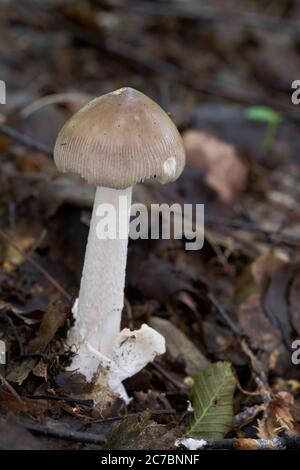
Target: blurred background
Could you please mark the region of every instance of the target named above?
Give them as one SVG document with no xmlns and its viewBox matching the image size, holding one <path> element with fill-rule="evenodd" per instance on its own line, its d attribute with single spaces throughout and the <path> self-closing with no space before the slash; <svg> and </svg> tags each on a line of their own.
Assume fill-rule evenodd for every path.
<svg viewBox="0 0 300 470">
<path fill-rule="evenodd" d="M 59 175 L 52 160 L 53 146 L 58 132 L 68 117 L 92 98 L 124 86 L 135 87 L 157 101 L 171 116 L 182 134 L 187 154 L 187 166 L 178 181 L 165 187 L 149 182 L 135 188 L 134 200 L 148 204 L 152 202 L 205 203 L 205 246 L 200 252 L 185 252 L 182 240 L 142 240 L 129 243 L 124 326 L 136 327 L 144 321 L 163 331 L 169 343 L 179 331 L 177 351 L 169 350 L 156 369 L 151 366 L 127 383 L 128 392 L 136 396 L 131 409 L 139 411 L 154 406 L 159 409 L 169 406 L 177 412 L 159 419 L 163 422 L 179 421 L 187 400 L 176 396 L 170 375 L 177 381 L 202 370 L 208 361 L 229 360 L 234 366 L 244 387 L 254 390 L 252 356 L 241 350 L 237 332 L 246 335 L 262 366 L 256 373 L 268 379 L 275 393 L 288 392 L 284 406 L 293 408 L 293 426 L 299 428 L 299 369 L 291 361 L 291 343 L 300 336 L 300 210 L 300 105 L 292 104 L 292 83 L 300 78 L 300 1 L 296 0 L 197 0 L 102 0 L 0 0 L 0 78 L 7 86 L 6 104 L 0 104 L 0 307 L 1 337 L 7 341 L 10 360 L 6 378 L 20 390 L 44 391 L 50 383 L 54 387 L 64 387 L 58 373 L 65 362 L 61 336 L 53 343 L 56 332 L 46 342 L 44 360 L 34 378 L 31 373 L 35 365 L 26 368 L 19 353 L 37 333 L 48 305 L 59 296 L 67 303 L 77 295 L 94 191 L 78 179 Z M 251 399 L 239 396 L 234 406 L 237 411 Z M 170 392 L 170 398 L 159 401 L 160 391 Z M 259 436 L 275 436 L 263 429 Z M 149 389 L 156 390 L 157 395 L 146 394 Z M 48 385 L 44 380 L 48 369 Z"/>
</svg>

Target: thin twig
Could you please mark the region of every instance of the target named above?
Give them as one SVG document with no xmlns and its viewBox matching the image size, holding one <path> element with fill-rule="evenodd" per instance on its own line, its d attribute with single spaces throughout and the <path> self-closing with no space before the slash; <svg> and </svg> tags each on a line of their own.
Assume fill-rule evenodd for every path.
<svg viewBox="0 0 300 470">
<path fill-rule="evenodd" d="M 257 405 L 257 404 L 248 407 L 236 414 L 233 419 L 233 428 L 234 430 L 238 430 L 243 427 L 254 419 L 259 413 L 265 409 L 265 405 L 263 404 Z"/>
<path fill-rule="evenodd" d="M 71 403 L 75 405 L 77 404 L 81 406 L 84 406 L 92 408 L 94 404 L 93 400 L 85 399 L 79 399 L 71 397 L 56 396 L 48 395 L 44 394 L 46 395 L 26 395 L 26 399 L 27 398 L 35 400 L 44 400 L 59 401 L 63 401 Z"/>
<path fill-rule="evenodd" d="M 74 430 L 61 427 L 50 428 L 46 426 L 39 424 L 25 422 L 21 421 L 20 424 L 24 426 L 28 430 L 32 433 L 49 437 L 61 439 L 88 444 L 96 444 L 100 445 L 106 442 L 106 438 L 103 434 L 96 434 L 87 432 L 75 431 Z"/>
<path fill-rule="evenodd" d="M 218 300 L 212 292 L 208 292 L 208 297 L 216 308 L 218 312 L 222 317 L 229 327 L 235 334 L 236 336 L 241 337 L 242 335 L 241 331 L 239 329 L 232 320 L 226 311 Z"/>
<path fill-rule="evenodd" d="M 174 386 L 178 389 L 182 388 L 179 382 L 174 379 L 166 370 L 155 361 L 150 364 L 156 369 L 156 370 L 160 372 L 160 374 L 164 377 Z"/>
<path fill-rule="evenodd" d="M 15 390 L 0 372 L 0 381 L 5 387 L 16 399 L 18 401 L 21 403 L 23 403 L 23 401 L 22 399 Z"/>
<path fill-rule="evenodd" d="M 96 444 L 100 445 L 106 442 L 106 438 L 104 435 L 87 432 L 75 431 L 61 427 L 50 428 L 46 426 L 34 423 L 30 423 L 22 421 L 19 423 L 24 426 L 28 430 L 33 433 L 50 437 L 72 441 L 90 444 Z M 172 409 L 168 410 L 156 410 L 151 412 L 151 414 L 173 414 L 177 412 Z M 109 421 L 107 420 L 102 420 L 101 422 Z"/>
<path fill-rule="evenodd" d="M 36 141 L 30 137 L 25 135 L 5 124 L 0 124 L 0 133 L 4 134 L 19 144 L 29 149 L 37 151 L 42 153 L 50 157 L 54 156 L 51 148 L 42 143 Z"/>
<path fill-rule="evenodd" d="M 48 273 L 45 269 L 36 262 L 30 254 L 24 252 L 15 242 L 12 237 L 7 234 L 4 230 L 0 229 L 0 236 L 25 258 L 28 262 L 38 270 L 45 278 L 51 284 L 70 302 L 72 298 L 62 286 L 54 279 L 52 275 Z"/>
<path fill-rule="evenodd" d="M 296 449 L 300 449 L 300 435 L 286 430 L 281 433 L 281 435 L 272 439 L 262 439 L 240 438 L 232 438 L 217 440 L 219 439 L 199 440 L 199 446 L 196 450 L 216 449 L 251 450 L 275 450 Z M 179 439 L 178 442 L 177 447 L 185 447 L 183 439 Z"/>
<path fill-rule="evenodd" d="M 277 437 L 273 439 L 261 439 L 239 438 L 218 439 L 200 440 L 199 445 L 196 450 L 207 450 L 207 449 L 224 450 L 283 450 L 287 448 L 287 442 L 285 438 Z M 185 448 L 184 441 L 179 440 L 178 447 Z"/>
</svg>

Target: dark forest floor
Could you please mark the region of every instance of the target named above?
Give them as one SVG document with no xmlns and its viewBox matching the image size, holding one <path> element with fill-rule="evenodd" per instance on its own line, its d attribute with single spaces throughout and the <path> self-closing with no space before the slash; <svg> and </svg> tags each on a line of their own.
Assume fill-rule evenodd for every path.
<svg viewBox="0 0 300 470">
<path fill-rule="evenodd" d="M 7 366 L 0 366 L 0 448 L 59 448 L 170 449 L 185 432 L 193 413 L 187 408 L 196 376 L 210 363 L 225 361 L 231 364 L 236 380 L 233 404 L 234 420 L 227 437 L 272 439 L 285 430 L 300 432 L 300 366 L 292 363 L 292 344 L 300 335 L 300 165 L 299 108 L 291 102 L 291 82 L 300 78 L 300 53 L 299 3 L 295 1 L 243 2 L 243 11 L 232 16 L 221 6 L 209 12 L 192 1 L 193 18 L 175 2 L 162 14 L 158 3 L 131 2 L 130 6 L 109 7 L 109 2 L 52 1 L 36 2 L 25 1 L 0 4 L 0 78 L 8 85 L 7 105 L 0 105 L 0 335 L 7 345 Z M 187 166 L 178 181 L 165 187 L 151 183 L 136 186 L 134 200 L 147 204 L 154 202 L 205 203 L 205 243 L 202 251 L 186 252 L 183 240 L 131 240 L 129 247 L 123 325 L 135 328 L 145 322 L 164 332 L 168 353 L 126 382 L 127 392 L 134 398 L 127 407 L 120 399 L 100 417 L 89 402 L 78 399 L 84 384 L 71 378 L 64 370 L 69 358 L 64 348 L 64 341 L 72 321 L 71 306 L 78 292 L 94 190 L 80 181 L 59 175 L 52 160 L 52 150 L 57 133 L 67 118 L 91 98 L 123 86 L 132 86 L 145 92 L 169 111 L 182 133 L 187 153 Z M 44 104 L 38 101 L 41 96 L 60 95 Z M 70 441 L 70 430 L 85 433 Z"/>
</svg>

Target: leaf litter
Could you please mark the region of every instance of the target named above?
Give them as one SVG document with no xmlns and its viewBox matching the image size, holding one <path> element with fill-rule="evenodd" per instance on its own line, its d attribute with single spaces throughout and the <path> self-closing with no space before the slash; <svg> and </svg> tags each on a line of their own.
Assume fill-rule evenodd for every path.
<svg viewBox="0 0 300 470">
<path fill-rule="evenodd" d="M 0 448 L 68 448 L 165 449 L 174 448 L 176 439 L 190 432 L 198 438 L 251 437 L 271 439 L 287 431 L 299 433 L 300 413 L 299 369 L 291 362 L 291 342 L 300 335 L 299 289 L 299 148 L 299 122 L 290 103 L 289 69 L 299 71 L 294 35 L 227 25 L 225 34 L 218 20 L 203 29 L 181 17 L 141 15 L 121 7 L 112 8 L 109 17 L 101 5 L 73 1 L 67 8 L 47 6 L 30 15 L 25 5 L 14 2 L 0 6 L 4 14 L 3 32 L 11 42 L 9 50 L 0 46 L 3 77 L 14 91 L 0 118 L 1 185 L 0 196 L 1 243 L 0 298 L 0 337 L 7 345 L 7 366 L 0 366 Z M 79 398 L 86 385 L 82 376 L 64 371 L 70 360 L 70 352 L 63 347 L 72 321 L 71 304 L 78 291 L 94 191 L 77 178 L 58 175 L 50 157 L 55 136 L 62 124 L 85 100 L 125 84 L 130 83 L 163 103 L 183 132 L 189 162 L 181 178 L 167 188 L 150 183 L 135 188 L 134 200 L 148 205 L 152 202 L 205 203 L 205 242 L 203 250 L 190 254 L 179 240 L 141 240 L 130 242 L 123 326 L 139 327 L 144 321 L 152 324 L 167 337 L 167 354 L 125 383 L 133 400 L 127 408 L 120 400 L 99 417 L 89 401 Z M 90 33 L 101 32 L 107 38 L 100 49 Z M 273 133 L 269 133 L 270 119 L 280 115 Z M 278 60 L 273 47 L 280 48 L 285 65 Z M 20 133 L 7 133 L 4 124 Z M 264 8 L 254 1 L 259 15 Z M 207 402 L 207 389 L 214 399 Z M 257 107 L 257 100 L 269 106 Z M 25 71 L 20 83 L 20 69 Z M 128 20 L 133 26 L 129 34 Z"/>
</svg>

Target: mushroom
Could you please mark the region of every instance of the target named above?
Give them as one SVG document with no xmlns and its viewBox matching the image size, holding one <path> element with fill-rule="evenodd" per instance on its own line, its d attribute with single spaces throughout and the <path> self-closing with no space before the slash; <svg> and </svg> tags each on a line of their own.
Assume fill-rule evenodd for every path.
<svg viewBox="0 0 300 470">
<path fill-rule="evenodd" d="M 77 354 L 74 358 L 71 367 L 76 369 L 86 377 L 87 381 L 95 381 L 95 375 L 99 370 L 99 364 L 115 371 L 119 356 L 121 315 L 123 304 L 132 187 L 137 183 L 153 177 L 163 184 L 176 180 L 183 170 L 185 163 L 185 154 L 180 134 L 168 115 L 152 100 L 133 88 L 125 87 L 92 100 L 68 120 L 59 133 L 54 150 L 55 163 L 60 171 L 78 173 L 91 185 L 96 186 L 96 191 L 85 257 L 78 301 L 74 307 L 75 323 L 69 334 L 69 342 L 77 346 Z M 145 325 L 133 336 L 139 340 L 139 354 L 143 353 L 141 345 L 142 337 L 148 348 L 148 361 L 152 360 L 156 354 L 162 354 L 165 350 L 164 338 L 153 329 Z M 99 215 L 103 215 L 103 209 L 108 206 L 113 208 L 116 218 L 119 223 L 115 235 L 99 240 Z M 131 367 L 131 376 L 146 365 L 142 359 L 136 367 Z M 122 395 L 119 385 L 112 387 Z M 108 383 L 115 383 L 114 378 L 110 376 Z M 132 350 L 132 335 L 126 335 L 130 340 Z"/>
</svg>

